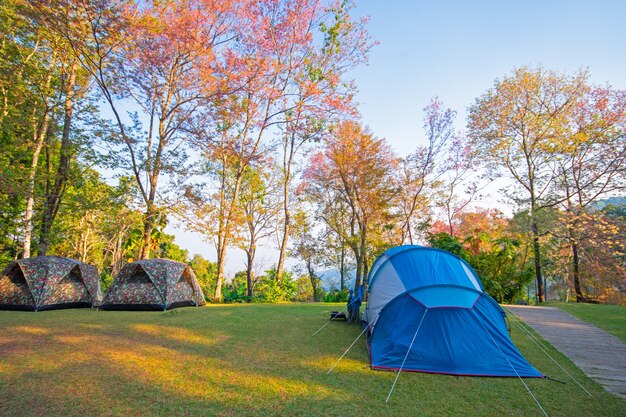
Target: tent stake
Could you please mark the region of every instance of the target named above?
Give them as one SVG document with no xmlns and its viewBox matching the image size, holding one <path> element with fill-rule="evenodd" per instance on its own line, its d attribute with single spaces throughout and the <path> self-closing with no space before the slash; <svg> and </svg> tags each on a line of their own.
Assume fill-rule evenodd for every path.
<svg viewBox="0 0 626 417">
<path fill-rule="evenodd" d="M 389 403 L 388 402 L 397 382 L 398 379 L 406 361 L 411 350 L 417 335 L 420 329 L 427 312 L 428 312 L 428 309 L 426 309 L 421 319 L 417 329 L 414 335 L 406 354 L 401 365 L 400 369 L 399 369 L 395 379 L 386 399 L 385 403 Z"/>
</svg>

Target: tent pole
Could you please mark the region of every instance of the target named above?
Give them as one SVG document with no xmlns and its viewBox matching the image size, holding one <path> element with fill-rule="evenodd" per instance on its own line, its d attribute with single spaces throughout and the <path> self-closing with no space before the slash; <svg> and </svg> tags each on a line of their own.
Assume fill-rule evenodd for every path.
<svg viewBox="0 0 626 417">
<path fill-rule="evenodd" d="M 357 341 L 365 332 L 369 327 L 369 325 L 368 324 L 352 343 L 348 348 L 341 356 L 333 365 L 327 372 L 327 374 L 331 374 L 330 373 L 336 366 L 340 361 L 348 352 L 354 345 Z"/>
<path fill-rule="evenodd" d="M 558 367 L 562 370 L 583 390 L 591 397 L 594 398 L 594 396 L 571 374 L 558 362 L 550 355 L 545 347 L 526 327 L 521 324 L 521 319 L 517 316 L 513 314 L 510 310 L 506 309 L 510 316 L 516 318 L 513 321 L 519 328 L 525 332 L 526 336 L 538 346 Z"/>
<path fill-rule="evenodd" d="M 494 343 L 498 349 L 502 354 L 509 365 L 513 370 L 526 389 L 534 400 L 545 416 L 549 417 L 547 413 L 541 405 L 538 400 L 532 392 L 528 386 L 521 377 L 506 355 L 497 343 L 492 335 L 489 331 L 484 325 L 473 309 L 472 308 L 472 313 L 477 317 L 478 321 Z"/>
<path fill-rule="evenodd" d="M 414 335 L 409 347 L 398 372 L 391 388 L 386 399 L 385 403 L 389 403 L 388 402 L 397 382 L 398 379 L 407 359 L 409 354 L 411 350 L 417 335 L 420 329 L 427 312 L 428 312 L 428 309 L 426 309 L 421 319 L 417 329 Z"/>
</svg>

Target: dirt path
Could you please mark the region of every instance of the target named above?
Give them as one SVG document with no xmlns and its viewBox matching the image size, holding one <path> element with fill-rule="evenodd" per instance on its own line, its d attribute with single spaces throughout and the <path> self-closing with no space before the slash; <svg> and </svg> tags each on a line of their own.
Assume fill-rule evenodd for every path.
<svg viewBox="0 0 626 417">
<path fill-rule="evenodd" d="M 504 307 L 520 318 L 560 351 L 571 359 L 584 373 L 598 382 L 608 391 L 622 398 L 626 398 L 626 343 L 591 324 L 579 320 L 570 314 L 556 307 L 515 306 L 508 305 Z"/>
</svg>

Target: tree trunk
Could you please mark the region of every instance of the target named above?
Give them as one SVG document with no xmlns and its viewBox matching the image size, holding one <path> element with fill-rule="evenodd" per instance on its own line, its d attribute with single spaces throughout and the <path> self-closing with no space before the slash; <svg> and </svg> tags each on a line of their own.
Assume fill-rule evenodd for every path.
<svg viewBox="0 0 626 417">
<path fill-rule="evenodd" d="M 357 243 L 355 250 L 354 250 L 356 261 L 356 268 L 355 279 L 354 289 L 355 291 L 358 287 L 359 283 L 362 279 L 363 264 L 363 260 L 362 256 L 361 249 Z"/>
<path fill-rule="evenodd" d="M 44 117 L 38 128 L 36 123 L 34 123 L 35 141 L 35 146 L 33 150 L 33 155 L 29 175 L 29 180 L 27 185 L 26 198 L 26 208 L 24 216 L 24 232 L 23 251 L 22 258 L 29 258 L 31 255 L 31 248 L 32 232 L 33 226 L 32 221 L 34 204 L 35 184 L 36 173 L 37 169 L 39 156 L 45 140 L 51 116 L 50 109 L 46 106 Z M 50 83 L 50 75 L 47 83 Z"/>
<path fill-rule="evenodd" d="M 313 265 L 310 259 L 310 258 L 306 261 L 307 271 L 309 276 L 313 291 L 313 301 L 316 302 L 320 301 L 319 292 L 318 279 L 315 273 Z"/>
<path fill-rule="evenodd" d="M 225 185 L 222 183 L 222 189 L 220 193 L 220 213 L 218 233 L 217 252 L 217 272 L 215 293 L 214 302 L 221 302 L 222 298 L 221 288 L 223 281 L 223 274 L 226 250 L 231 227 L 231 220 L 237 204 L 244 172 L 242 167 L 236 174 L 235 186 L 233 192 L 232 198 L 226 211 L 225 210 L 226 201 L 225 194 Z M 225 172 L 223 180 L 225 182 Z"/>
<path fill-rule="evenodd" d="M 276 280 L 280 281 L 283 273 L 288 241 L 289 236 L 290 232 L 290 215 L 287 208 L 285 203 L 284 211 L 285 209 L 284 218 L 285 218 L 283 235 L 280 249 L 279 258 L 276 271 Z"/>
<path fill-rule="evenodd" d="M 533 212 L 531 222 L 531 226 L 533 246 L 534 263 L 535 267 L 535 271 L 537 286 L 537 300 L 540 304 L 545 301 L 542 275 L 541 266 L 541 259 L 539 239 L 538 225 L 535 217 Z"/>
<path fill-rule="evenodd" d="M 345 287 L 345 253 L 346 255 L 345 247 L 342 242 L 340 257 L 340 290 L 343 291 Z"/>
<path fill-rule="evenodd" d="M 81 248 L 81 262 L 86 262 L 87 260 L 89 245 L 89 235 L 91 234 L 91 230 L 89 224 L 85 233 L 84 236 L 83 244 Z"/>
<path fill-rule="evenodd" d="M 573 240 L 571 247 L 573 258 L 573 278 L 574 286 L 576 297 L 576 302 L 584 302 L 585 298 L 582 292 L 580 281 L 580 272 L 579 249 L 577 244 Z"/>
<path fill-rule="evenodd" d="M 216 280 L 216 285 L 214 297 L 214 301 L 218 303 L 222 301 L 222 293 L 223 277 L 225 257 L 225 248 L 223 243 L 218 245 L 217 263 Z"/>
<path fill-rule="evenodd" d="M 283 163 L 284 180 L 283 185 L 283 201 L 284 227 L 281 242 L 278 262 L 276 272 L 276 280 L 280 282 L 283 272 L 285 259 L 286 255 L 291 223 L 289 207 L 289 188 L 291 172 L 291 166 L 293 155 L 293 143 L 290 143 L 292 147 L 289 147 L 289 157 L 287 157 L 287 147 L 284 148 Z"/>
<path fill-rule="evenodd" d="M 144 220 L 144 229 L 142 241 L 143 241 L 139 257 L 142 260 L 149 259 L 150 255 L 151 248 L 152 242 L 151 237 L 155 222 L 156 218 L 156 210 L 154 204 L 151 202 L 149 202 L 145 215 Z"/>
<path fill-rule="evenodd" d="M 359 286 L 364 285 L 367 278 L 368 271 L 367 258 L 367 224 L 364 218 L 361 234 L 361 277 L 359 280 L 355 280 L 355 286 L 354 290 L 356 295 Z"/>
<path fill-rule="evenodd" d="M 255 277 L 253 268 L 256 250 L 256 246 L 253 242 L 253 239 L 246 250 L 247 260 L 247 266 L 246 270 L 247 280 L 247 290 L 248 302 L 252 302 L 253 292 L 253 285 Z"/>
<path fill-rule="evenodd" d="M 46 204 L 43 215 L 38 255 L 42 256 L 46 256 L 50 241 L 50 233 L 61 203 L 69 175 L 71 152 L 70 132 L 74 106 L 74 90 L 76 82 L 76 73 L 78 64 L 75 60 L 71 68 L 67 84 L 64 92 L 65 96 L 64 109 L 64 118 L 59 163 L 52 190 L 46 197 Z"/>
<path fill-rule="evenodd" d="M 115 247 L 113 252 L 112 259 L 111 273 L 115 278 L 121 269 L 122 265 L 122 259 L 123 255 L 122 244 L 124 232 L 120 230 L 116 238 Z"/>
</svg>

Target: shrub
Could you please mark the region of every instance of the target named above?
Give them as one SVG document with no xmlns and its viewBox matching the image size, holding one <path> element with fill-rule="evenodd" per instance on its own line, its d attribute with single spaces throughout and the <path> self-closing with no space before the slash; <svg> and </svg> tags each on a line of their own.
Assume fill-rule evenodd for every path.
<svg viewBox="0 0 626 417">
<path fill-rule="evenodd" d="M 347 289 L 342 290 L 344 291 L 334 289 L 327 293 L 323 299 L 324 302 L 347 302 L 349 294 Z"/>
<path fill-rule="evenodd" d="M 284 272 L 280 280 L 276 280 L 276 272 L 275 268 L 270 270 L 266 271 L 266 275 L 260 278 L 255 289 L 254 297 L 254 301 L 259 302 L 274 303 L 290 301 L 294 301 L 298 290 L 297 283 L 290 272 Z"/>
</svg>

